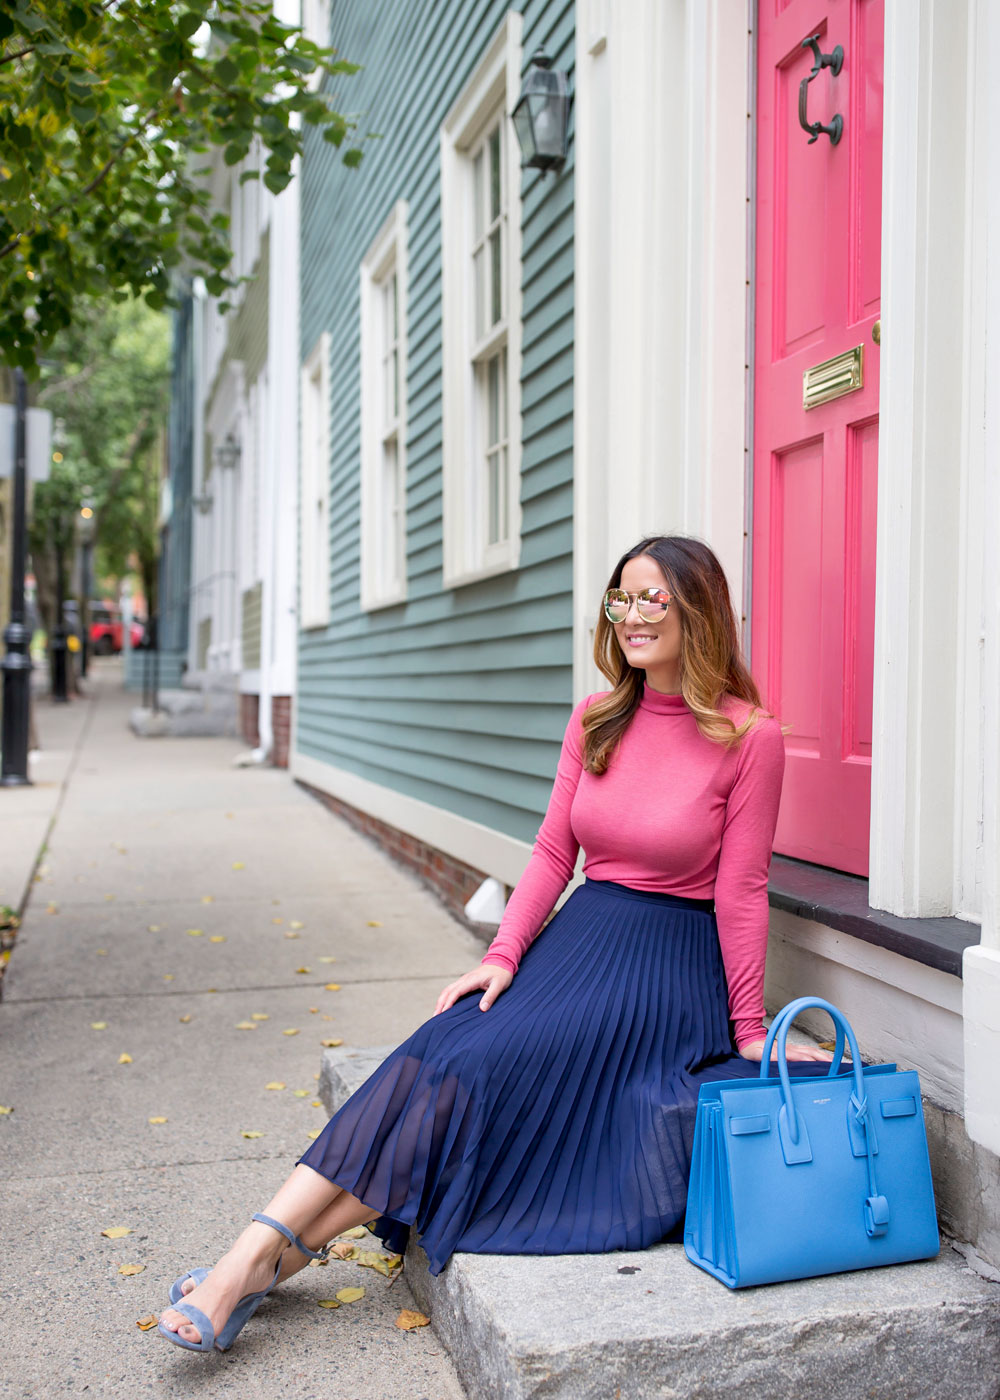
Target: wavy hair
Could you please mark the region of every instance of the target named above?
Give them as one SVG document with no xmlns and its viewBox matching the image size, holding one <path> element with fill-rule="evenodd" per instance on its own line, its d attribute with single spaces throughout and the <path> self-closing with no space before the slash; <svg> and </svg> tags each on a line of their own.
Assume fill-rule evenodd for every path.
<svg viewBox="0 0 1000 1400">
<path fill-rule="evenodd" d="M 763 707 L 760 692 L 742 655 L 738 622 L 724 571 L 715 553 L 701 540 L 683 535 L 647 536 L 620 558 L 606 587 L 619 587 L 625 564 L 645 554 L 657 563 L 664 575 L 682 626 L 679 668 L 681 693 L 703 736 L 728 748 L 738 745 L 760 717 L 775 717 Z M 582 719 L 584 769 L 597 775 L 605 772 L 616 747 L 639 706 L 645 682 L 644 670 L 629 665 L 602 607 L 598 617 L 593 652 L 597 666 L 611 684 L 612 690 L 587 708 Z M 751 711 L 740 726 L 719 708 L 728 697 L 737 697 L 751 704 Z"/>
</svg>

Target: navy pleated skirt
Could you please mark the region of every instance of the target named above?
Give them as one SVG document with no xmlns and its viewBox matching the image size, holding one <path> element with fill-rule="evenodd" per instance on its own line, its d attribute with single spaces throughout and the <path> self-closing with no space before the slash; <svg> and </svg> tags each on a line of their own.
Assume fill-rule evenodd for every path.
<svg viewBox="0 0 1000 1400">
<path fill-rule="evenodd" d="M 453 1251 L 513 1254 L 585 1253 L 642 1249 L 658 1241 L 682 1239 L 697 1094 L 703 1080 L 758 1076 L 759 1065 L 741 1058 L 731 1042 L 726 982 L 712 903 L 586 879 L 524 953 L 512 983 L 484 1013 L 478 988 L 420 1025 L 341 1106 L 299 1160 L 382 1214 L 369 1228 L 392 1250 L 404 1251 L 411 1225 L 417 1229 L 432 1274 L 439 1274 Z"/>
</svg>

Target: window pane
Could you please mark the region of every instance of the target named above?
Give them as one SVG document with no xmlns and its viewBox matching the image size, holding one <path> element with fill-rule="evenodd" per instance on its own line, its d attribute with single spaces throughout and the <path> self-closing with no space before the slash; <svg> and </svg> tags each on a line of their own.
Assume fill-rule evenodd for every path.
<svg viewBox="0 0 1000 1400">
<path fill-rule="evenodd" d="M 496 229 L 490 236 L 491 282 L 491 311 L 490 326 L 497 324 L 502 319 L 502 287 L 500 230 Z"/>
<path fill-rule="evenodd" d="M 499 516 L 500 522 L 499 539 L 506 540 L 509 536 L 509 497 L 507 463 L 507 449 L 505 445 L 498 454 L 499 470 L 498 468 L 500 498 L 499 505 Z"/>
<path fill-rule="evenodd" d="M 486 329 L 486 249 L 482 246 L 474 255 L 474 286 L 475 308 L 475 336 L 478 341 L 485 333 Z"/>
<path fill-rule="evenodd" d="M 396 535 L 394 527 L 394 509 L 396 501 L 397 459 L 397 447 L 395 437 L 385 442 L 383 450 L 382 477 L 379 486 L 377 545 L 378 551 L 377 588 L 380 593 L 390 592 L 396 584 L 395 572 Z"/>
<path fill-rule="evenodd" d="M 491 135 L 489 141 L 490 165 L 490 217 L 491 221 L 499 217 L 501 205 L 501 151 L 500 146 L 501 136 L 500 129 L 498 125 Z"/>
<path fill-rule="evenodd" d="M 488 362 L 487 389 L 488 412 L 487 419 L 487 446 L 492 447 L 500 441 L 500 414 L 501 410 L 500 399 L 501 390 L 500 379 L 500 356 L 496 355 Z"/>
<path fill-rule="evenodd" d="M 398 290 L 396 273 L 393 272 L 391 280 L 392 320 L 391 325 L 392 329 L 391 338 L 394 343 L 398 338 Z"/>
<path fill-rule="evenodd" d="M 484 231 L 484 206 L 485 202 L 484 179 L 484 150 L 480 150 L 474 161 L 474 238 L 477 243 L 482 238 Z"/>
</svg>

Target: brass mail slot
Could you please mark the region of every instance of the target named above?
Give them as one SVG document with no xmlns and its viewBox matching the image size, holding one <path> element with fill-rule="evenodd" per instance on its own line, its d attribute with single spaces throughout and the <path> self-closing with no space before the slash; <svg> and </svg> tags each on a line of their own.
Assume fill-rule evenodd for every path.
<svg viewBox="0 0 1000 1400">
<path fill-rule="evenodd" d="M 862 344 L 808 369 L 803 374 L 803 408 L 807 410 L 863 387 L 863 367 L 864 345 Z"/>
</svg>

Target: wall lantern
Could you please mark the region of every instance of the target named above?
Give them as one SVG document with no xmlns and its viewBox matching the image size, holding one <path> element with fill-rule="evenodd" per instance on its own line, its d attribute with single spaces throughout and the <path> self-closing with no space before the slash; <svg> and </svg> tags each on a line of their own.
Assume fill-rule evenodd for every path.
<svg viewBox="0 0 1000 1400">
<path fill-rule="evenodd" d="M 222 443 L 215 450 L 214 457 L 220 468 L 229 469 L 235 468 L 238 464 L 241 456 L 241 444 L 230 431 Z"/>
<path fill-rule="evenodd" d="M 567 150 L 567 127 L 572 100 L 565 71 L 551 70 L 551 60 L 540 46 L 532 56 L 518 100 L 511 115 L 522 153 L 522 168 L 538 168 L 544 173 L 551 169 L 558 170 L 565 161 Z"/>
<path fill-rule="evenodd" d="M 206 515 L 212 510 L 214 503 L 214 499 L 212 494 L 206 493 L 202 495 L 193 495 L 191 498 L 191 503 L 202 515 Z"/>
</svg>

